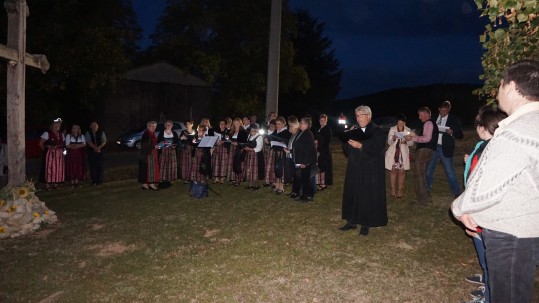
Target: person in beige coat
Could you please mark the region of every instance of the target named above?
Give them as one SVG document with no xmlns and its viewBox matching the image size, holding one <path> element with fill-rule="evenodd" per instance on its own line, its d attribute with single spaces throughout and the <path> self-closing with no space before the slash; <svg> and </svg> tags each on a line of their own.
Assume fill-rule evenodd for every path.
<svg viewBox="0 0 539 303">
<path fill-rule="evenodd" d="M 387 142 L 389 145 L 385 155 L 385 168 L 391 171 L 390 175 L 391 193 L 392 197 L 402 198 L 403 194 L 405 177 L 405 171 L 410 169 L 409 147 L 413 145 L 413 141 L 406 141 L 405 135 L 410 134 L 410 130 L 406 125 L 406 116 L 402 113 L 396 116 L 397 121 L 397 125 L 390 128 L 388 135 Z M 397 191 L 395 191 L 395 184 L 398 183 Z"/>
</svg>

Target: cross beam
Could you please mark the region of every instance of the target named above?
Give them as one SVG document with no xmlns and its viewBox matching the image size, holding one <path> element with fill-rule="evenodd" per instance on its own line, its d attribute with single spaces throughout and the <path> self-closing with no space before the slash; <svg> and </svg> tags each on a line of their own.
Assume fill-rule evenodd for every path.
<svg viewBox="0 0 539 303">
<path fill-rule="evenodd" d="M 26 18 L 28 15 L 28 7 L 25 0 L 5 0 L 4 5 L 8 15 L 8 24 L 7 45 L 0 45 L 0 57 L 7 59 L 10 62 L 7 65 L 7 145 L 8 169 L 8 184 L 16 186 L 23 184 L 26 178 L 25 139 L 25 71 L 26 65 L 38 68 L 45 72 L 49 69 L 49 63 L 44 55 L 32 55 L 26 53 Z"/>
</svg>

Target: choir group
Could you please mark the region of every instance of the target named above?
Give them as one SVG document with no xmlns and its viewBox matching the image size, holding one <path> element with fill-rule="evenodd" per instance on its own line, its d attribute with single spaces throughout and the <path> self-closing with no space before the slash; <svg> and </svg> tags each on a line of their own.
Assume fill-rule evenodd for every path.
<svg viewBox="0 0 539 303">
<path fill-rule="evenodd" d="M 186 129 L 179 134 L 172 130 L 173 121 L 166 121 L 164 131 L 155 136 L 156 121 L 150 121 L 142 137 L 139 158 L 139 169 L 138 180 L 146 190 L 157 190 L 161 183 L 181 179 L 184 183 L 207 184 L 222 184 L 226 182 L 238 187 L 243 181 L 247 184 L 246 189 L 257 190 L 262 186 L 271 187 L 276 195 L 284 194 L 284 184 L 292 184 L 291 197 L 304 201 L 311 201 L 316 190 L 322 190 L 332 183 L 332 165 L 330 145 L 332 133 L 327 123 L 327 114 L 320 115 L 320 128 L 313 131 L 311 117 L 304 117 L 299 120 L 293 115 L 286 120 L 272 112 L 262 127 L 256 123 L 250 123 L 249 117 L 231 119 L 227 118 L 220 121 L 217 128 L 212 128 L 209 119 L 204 118 L 196 128 L 191 120 L 185 122 Z"/>
</svg>

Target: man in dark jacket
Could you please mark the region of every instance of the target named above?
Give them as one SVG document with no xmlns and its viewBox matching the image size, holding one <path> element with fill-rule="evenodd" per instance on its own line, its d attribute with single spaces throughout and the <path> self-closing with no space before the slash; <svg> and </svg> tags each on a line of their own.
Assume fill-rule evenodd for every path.
<svg viewBox="0 0 539 303">
<path fill-rule="evenodd" d="M 364 236 L 368 235 L 370 227 L 386 226 L 388 221 L 387 213 L 385 185 L 385 144 L 386 136 L 381 128 L 372 123 L 372 110 L 367 106 L 360 106 L 355 109 L 356 119 L 358 123 L 354 130 L 349 131 L 356 133 L 348 139 L 345 147 L 348 151 L 348 161 L 343 189 L 342 218 L 348 222 L 339 229 L 344 231 L 355 229 L 358 223 L 361 227 L 359 235 Z"/>
<path fill-rule="evenodd" d="M 455 197 L 459 196 L 461 192 L 458 179 L 454 168 L 453 159 L 455 147 L 455 139 L 463 139 L 463 133 L 461 127 L 460 119 L 454 115 L 449 113 L 451 109 L 451 103 L 448 101 L 443 101 L 439 107 L 439 114 L 436 120 L 436 124 L 439 130 L 439 134 L 437 140 L 437 147 L 427 167 L 426 174 L 426 184 L 428 192 L 430 193 L 432 189 L 434 174 L 438 161 L 442 163 L 443 168 L 447 177 L 450 188 Z"/>
</svg>

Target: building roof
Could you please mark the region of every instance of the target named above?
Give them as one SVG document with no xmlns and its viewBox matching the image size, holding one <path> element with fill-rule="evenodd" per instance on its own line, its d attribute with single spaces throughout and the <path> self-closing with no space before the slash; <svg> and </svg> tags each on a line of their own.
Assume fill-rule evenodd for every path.
<svg viewBox="0 0 539 303">
<path fill-rule="evenodd" d="M 159 62 L 153 64 L 137 68 L 126 72 L 122 77 L 122 79 L 146 82 L 179 84 L 189 86 L 199 86 L 208 87 L 211 85 L 199 78 L 184 72 L 183 71 L 168 63 L 164 62 Z"/>
</svg>

